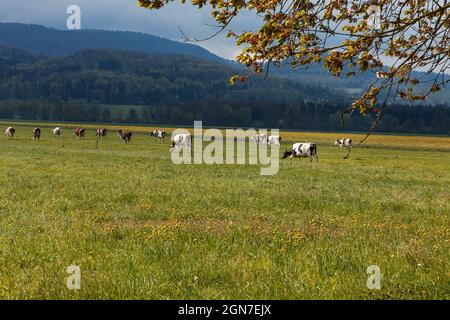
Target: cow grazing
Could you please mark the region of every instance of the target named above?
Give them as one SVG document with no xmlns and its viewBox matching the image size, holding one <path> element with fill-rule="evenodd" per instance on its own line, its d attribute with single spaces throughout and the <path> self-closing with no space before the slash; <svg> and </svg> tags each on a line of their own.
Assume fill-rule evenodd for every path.
<svg viewBox="0 0 450 320">
<path fill-rule="evenodd" d="M 265 134 L 257 134 L 257 135 L 250 138 L 251 141 L 257 144 L 263 144 L 267 143 L 267 135 Z"/>
<path fill-rule="evenodd" d="M 37 127 L 33 129 L 33 140 L 40 140 L 41 133 L 41 129 Z"/>
<path fill-rule="evenodd" d="M 57 127 L 53 129 L 53 132 L 55 139 L 56 137 L 61 135 L 63 130 L 61 127 Z"/>
<path fill-rule="evenodd" d="M 15 129 L 12 127 L 8 127 L 4 132 L 6 136 L 7 134 L 8 139 L 11 139 L 12 140 L 14 136 L 15 132 Z"/>
<path fill-rule="evenodd" d="M 272 135 L 268 137 L 268 144 L 271 145 L 280 145 L 281 141 L 281 137 L 277 135 Z"/>
<path fill-rule="evenodd" d="M 173 137 L 171 145 L 169 149 L 169 151 L 175 150 L 179 148 L 180 147 L 184 147 L 188 149 L 188 151 L 191 147 L 192 143 L 192 138 L 190 134 L 178 134 Z"/>
<path fill-rule="evenodd" d="M 102 128 L 100 129 L 96 129 L 96 137 L 105 137 L 107 134 L 107 130 L 106 128 Z"/>
<path fill-rule="evenodd" d="M 345 147 L 346 148 L 351 149 L 352 147 L 352 139 L 344 138 L 343 139 L 339 139 L 335 141 L 335 145 L 340 147 L 341 149 Z"/>
<path fill-rule="evenodd" d="M 159 130 L 155 130 L 149 134 L 151 135 L 151 136 L 161 141 L 161 140 L 164 141 L 167 134 L 165 131 Z"/>
<path fill-rule="evenodd" d="M 304 158 L 309 157 L 311 162 L 312 162 L 314 158 L 318 161 L 317 148 L 316 144 L 312 143 L 294 143 L 293 146 L 291 150 L 286 150 L 283 155 L 283 159 L 288 158 L 286 157 L 294 158 L 292 157 Z"/>
<path fill-rule="evenodd" d="M 131 142 L 132 132 L 128 131 L 124 131 L 121 129 L 120 128 L 117 132 L 118 137 L 125 141 L 125 143 L 129 143 Z"/>
<path fill-rule="evenodd" d="M 85 129 L 83 128 L 76 128 L 73 130 L 73 134 L 79 138 L 77 139 L 84 139 L 85 137 Z"/>
</svg>

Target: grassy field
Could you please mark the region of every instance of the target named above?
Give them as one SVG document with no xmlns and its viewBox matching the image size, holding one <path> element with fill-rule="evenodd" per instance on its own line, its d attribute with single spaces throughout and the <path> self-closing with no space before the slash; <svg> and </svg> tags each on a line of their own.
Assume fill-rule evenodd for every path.
<svg viewBox="0 0 450 320">
<path fill-rule="evenodd" d="M 282 133 L 284 150 L 294 141 L 317 141 L 320 160 L 318 165 L 303 159 L 283 160 L 276 176 L 260 176 L 260 167 L 248 165 L 174 165 L 170 160 L 167 143 L 158 143 L 146 134 L 151 128 L 133 127 L 134 134 L 131 145 L 125 145 L 113 133 L 101 141 L 97 150 L 93 130 L 89 129 L 86 141 L 77 141 L 67 128 L 61 139 L 55 139 L 44 123 L 41 141 L 31 141 L 31 124 L 15 124 L 17 133 L 13 141 L 0 138 L 0 298 L 127 299 L 376 299 L 450 299 L 450 138 L 376 135 L 370 138 L 363 148 L 355 149 L 349 159 L 343 161 L 344 152 L 333 146 L 334 139 L 349 135 L 357 141 L 358 135 L 323 133 Z M 66 267 L 77 264 L 81 269 L 81 290 L 66 289 Z M 369 265 L 379 265 L 382 275 L 381 290 L 369 290 L 366 285 Z M 0 123 L 2 129 L 10 124 Z"/>
</svg>

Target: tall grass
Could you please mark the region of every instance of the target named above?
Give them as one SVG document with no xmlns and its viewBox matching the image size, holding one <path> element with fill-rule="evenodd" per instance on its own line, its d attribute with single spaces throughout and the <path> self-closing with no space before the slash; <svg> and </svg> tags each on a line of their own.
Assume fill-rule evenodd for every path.
<svg viewBox="0 0 450 320">
<path fill-rule="evenodd" d="M 112 134 L 101 140 L 96 150 L 93 130 L 88 130 L 87 140 L 79 141 L 66 128 L 61 139 L 54 139 L 48 127 L 44 127 L 41 141 L 31 141 L 31 127 L 19 125 L 14 141 L 0 139 L 0 297 L 9 299 L 30 298 L 95 299 L 175 299 L 347 299 L 449 299 L 450 183 L 450 140 L 446 137 L 373 136 L 365 148 L 355 149 L 348 160 L 342 160 L 343 152 L 332 145 L 343 134 L 297 133 L 282 133 L 283 139 L 289 141 L 317 141 L 319 146 L 320 165 L 301 159 L 281 161 L 280 173 L 272 177 L 261 177 L 259 167 L 248 165 L 175 165 L 169 160 L 168 143 L 159 143 L 145 134 L 151 128 L 131 128 L 137 132 L 128 146 Z M 81 290 L 74 291 L 66 289 L 66 267 L 73 264 L 81 267 Z M 381 290 L 369 290 L 366 285 L 369 265 L 378 265 L 382 271 Z M 281 148 L 289 148 L 290 142 L 285 142 Z"/>
</svg>

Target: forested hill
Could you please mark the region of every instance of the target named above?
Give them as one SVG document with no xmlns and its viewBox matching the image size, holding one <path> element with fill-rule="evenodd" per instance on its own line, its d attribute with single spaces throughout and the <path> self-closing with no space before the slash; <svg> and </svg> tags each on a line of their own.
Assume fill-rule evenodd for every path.
<svg viewBox="0 0 450 320">
<path fill-rule="evenodd" d="M 45 27 L 38 25 L 31 25 L 15 23 L 0 23 L 0 43 L 47 56 L 63 56 L 72 55 L 84 49 L 109 49 L 130 50 L 151 53 L 164 53 L 189 55 L 210 61 L 223 62 L 227 61 L 196 45 L 174 41 L 148 34 L 134 32 L 122 31 L 90 30 L 61 30 Z"/>
<path fill-rule="evenodd" d="M 0 75 L 3 79 L 10 75 L 16 74 L 21 64 L 25 66 L 30 65 L 42 59 L 43 57 L 26 51 L 11 47 L 0 45 Z"/>
<path fill-rule="evenodd" d="M 0 100 L 11 99 L 25 100 L 36 99 L 48 99 L 64 101 L 75 100 L 104 104 L 141 104 L 152 105 L 174 103 L 200 102 L 211 99 L 231 100 L 239 102 L 269 100 L 274 103 L 282 101 L 293 102 L 303 99 L 316 101 L 343 98 L 336 92 L 325 87 L 301 85 L 291 81 L 280 79 L 263 80 L 259 78 L 253 78 L 249 81 L 230 86 L 229 77 L 238 71 L 222 64 L 202 60 L 189 56 L 145 53 L 113 50 L 95 49 L 84 50 L 72 56 L 48 58 L 31 54 L 19 49 L 13 49 L 0 46 Z"/>
</svg>

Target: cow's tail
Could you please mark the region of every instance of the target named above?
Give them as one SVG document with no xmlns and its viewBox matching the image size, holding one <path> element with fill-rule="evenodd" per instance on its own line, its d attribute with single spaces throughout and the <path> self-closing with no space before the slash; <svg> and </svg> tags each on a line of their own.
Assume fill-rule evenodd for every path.
<svg viewBox="0 0 450 320">
<path fill-rule="evenodd" d="M 316 144 L 312 144 L 310 148 L 311 155 L 315 157 L 317 162 L 319 162 L 317 151 L 317 146 Z"/>
</svg>

